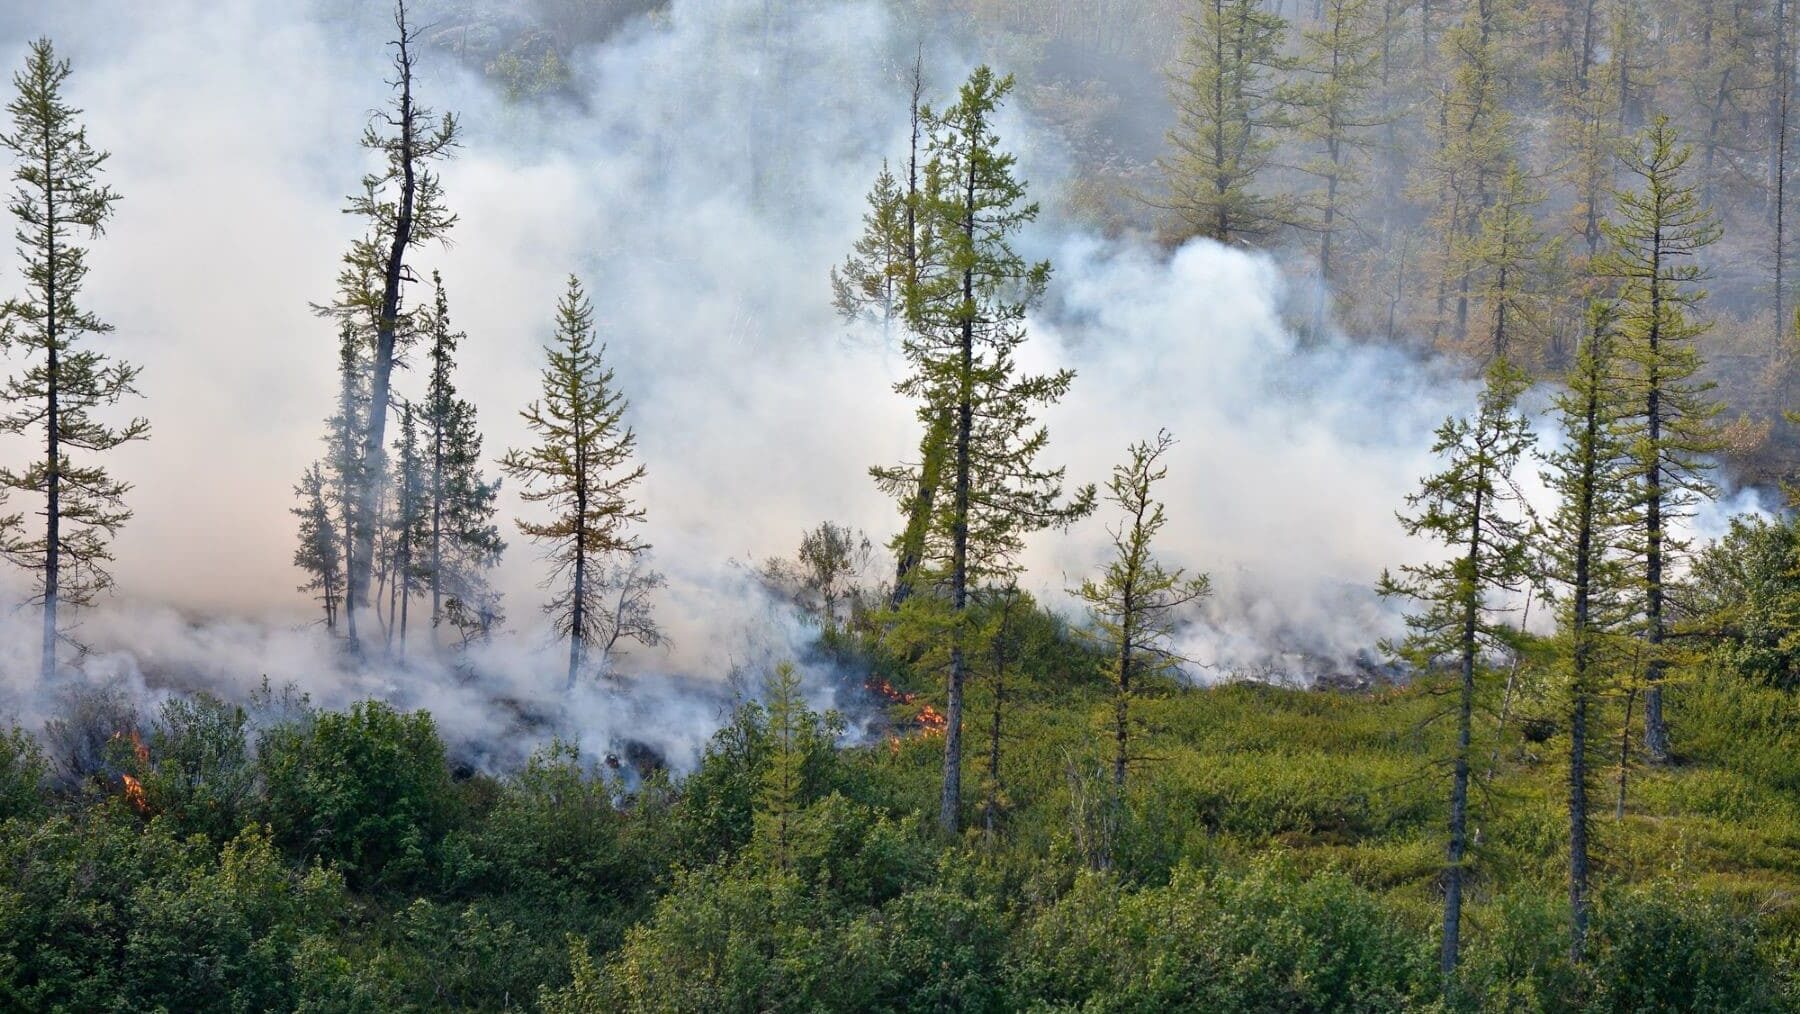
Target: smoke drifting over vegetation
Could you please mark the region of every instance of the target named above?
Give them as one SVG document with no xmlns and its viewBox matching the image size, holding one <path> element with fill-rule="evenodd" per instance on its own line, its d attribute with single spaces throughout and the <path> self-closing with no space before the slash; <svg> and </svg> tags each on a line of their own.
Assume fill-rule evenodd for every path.
<svg viewBox="0 0 1800 1014">
<path fill-rule="evenodd" d="M 729 562 L 787 554 L 805 528 L 827 517 L 885 538 L 897 519 L 863 474 L 869 462 L 902 458 L 917 438 L 909 409 L 890 389 L 904 365 L 876 329 L 844 326 L 833 314 L 824 277 L 849 242 L 873 168 L 901 153 L 914 33 L 878 3 L 804 4 L 768 20 L 761 2 L 676 3 L 573 55 L 568 86 L 529 102 L 510 101 L 455 55 L 468 41 L 428 27 L 419 88 L 434 106 L 460 113 L 467 146 L 442 174 L 459 222 L 452 243 L 423 258 L 460 292 L 462 393 L 479 407 L 493 454 L 525 439 L 514 409 L 532 398 L 553 302 L 571 266 L 588 280 L 611 360 L 632 400 L 655 565 L 670 577 L 657 609 L 671 646 L 617 659 L 619 671 L 718 680 L 758 641 L 800 658 L 810 632 Z M 352 125 L 383 101 L 387 12 L 374 5 L 238 3 L 74 4 L 0 22 L 0 57 L 17 64 L 28 31 L 62 38 L 79 69 L 70 94 L 113 155 L 110 176 L 126 197 L 110 236 L 95 248 L 91 301 L 122 325 L 111 342 L 141 360 L 157 439 L 116 456 L 137 516 L 117 541 L 119 596 L 82 616 L 89 679 L 138 667 L 152 683 L 246 689 L 267 673 L 337 705 L 368 694 L 419 704 L 450 687 L 462 719 L 433 704 L 454 739 L 485 743 L 557 688 L 532 548 L 515 544 L 497 576 L 514 628 L 475 655 L 479 689 L 452 672 L 328 676 L 338 669 L 292 569 L 291 482 L 312 455 L 333 387 L 330 329 L 313 316 L 355 224 L 337 210 L 365 164 Z M 1169 455 L 1167 556 L 1215 578 L 1206 618 L 1182 637 L 1199 680 L 1239 674 L 1302 678 L 1366 651 L 1397 626 L 1369 589 L 1379 569 L 1415 556 L 1392 517 L 1401 494 L 1426 462 L 1430 428 L 1469 401 L 1474 387 L 1454 369 L 1409 352 L 1318 334 L 1302 342 L 1285 311 L 1296 295 L 1272 259 L 1198 239 L 1169 251 L 1144 238 L 1097 236 L 1062 213 L 1070 166 L 1059 127 L 1009 110 L 1000 126 L 1047 213 L 1024 237 L 1025 252 L 1056 264 L 1025 368 L 1078 370 L 1071 396 L 1051 412 L 1052 456 L 1079 483 L 1102 477 L 1127 444 L 1166 426 L 1180 439 Z M 1031 541 L 1025 586 L 1052 603 L 1100 558 L 1104 521 Z M 923 52 L 928 96 L 947 90 L 976 58 L 934 43 Z M 635 720 L 539 706 L 582 740 Z M 677 752 L 692 751 L 715 717 L 664 721 Z M 5 668 L 14 698 L 31 698 L 34 667 L 12 659 Z M 517 516 L 515 490 L 502 488 L 501 517 Z M 812 674 L 819 701 L 830 701 L 828 673 Z"/>
</svg>

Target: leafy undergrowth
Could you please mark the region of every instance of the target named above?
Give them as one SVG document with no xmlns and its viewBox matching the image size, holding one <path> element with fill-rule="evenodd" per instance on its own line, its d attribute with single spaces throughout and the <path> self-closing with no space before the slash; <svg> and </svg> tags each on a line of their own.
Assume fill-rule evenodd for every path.
<svg viewBox="0 0 1800 1014">
<path fill-rule="evenodd" d="M 1161 688 L 1134 702 L 1134 761 L 1122 801 L 1110 790 L 1111 704 L 1081 652 L 1050 638 L 1008 686 L 998 787 L 987 775 L 991 699 L 985 680 L 970 687 L 963 837 L 935 831 L 943 738 L 903 725 L 892 739 L 839 749 L 821 716 L 801 715 L 785 740 L 772 734 L 770 709 L 747 702 L 694 773 L 633 783 L 561 746 L 507 777 L 454 780 L 430 719 L 367 703 L 347 713 L 307 713 L 252 736 L 243 711 L 206 698 L 172 704 L 141 740 L 109 742 L 102 762 L 78 778 L 21 733 L 0 740 L 0 1002 L 9 1009 L 614 1010 L 1781 1010 L 1800 1004 L 1800 762 L 1793 695 L 1716 675 L 1670 692 L 1681 762 L 1661 770 L 1628 764 L 1625 815 L 1616 817 L 1617 740 L 1595 747 L 1593 787 L 1597 904 L 1587 963 L 1567 960 L 1565 739 L 1552 701 L 1523 688 L 1501 708 L 1494 698 L 1475 751 L 1474 847 L 1462 969 L 1447 996 L 1436 968 L 1449 726 L 1434 682 L 1349 695 L 1234 683 L 1210 689 Z M 770 795 L 770 771 L 792 773 L 795 791 Z"/>
</svg>

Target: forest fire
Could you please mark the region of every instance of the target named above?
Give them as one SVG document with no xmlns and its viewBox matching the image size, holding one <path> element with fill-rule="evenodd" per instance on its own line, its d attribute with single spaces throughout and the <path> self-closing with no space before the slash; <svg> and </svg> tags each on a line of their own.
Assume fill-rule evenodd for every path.
<svg viewBox="0 0 1800 1014">
<path fill-rule="evenodd" d="M 147 813 L 149 808 L 148 800 L 140 780 L 129 773 L 121 773 L 120 779 L 124 796 L 139 813 Z M 139 764 L 147 765 L 149 760 L 148 748 L 137 731 L 134 729 L 115 733 L 112 738 L 114 741 L 127 740 L 131 743 L 133 753 Z"/>
<path fill-rule="evenodd" d="M 142 786 L 139 780 L 130 774 L 122 774 L 121 778 L 124 796 L 141 814 L 148 811 L 148 803 Z"/>
<path fill-rule="evenodd" d="M 944 714 L 928 703 L 918 704 L 918 709 L 911 721 L 913 731 L 922 737 L 942 736 L 948 722 Z M 914 705 L 917 701 L 919 694 L 897 690 L 886 680 L 871 676 L 864 683 L 865 689 L 889 703 L 899 705 Z M 889 750 L 898 751 L 902 732 L 897 731 L 888 736 Z"/>
</svg>

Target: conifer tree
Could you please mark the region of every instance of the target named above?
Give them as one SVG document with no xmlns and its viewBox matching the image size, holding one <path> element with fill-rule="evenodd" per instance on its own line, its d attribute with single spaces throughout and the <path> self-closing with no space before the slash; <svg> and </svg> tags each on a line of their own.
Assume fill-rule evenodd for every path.
<svg viewBox="0 0 1800 1014">
<path fill-rule="evenodd" d="M 1477 269 L 1470 259 L 1479 222 L 1511 160 L 1512 118 L 1507 105 L 1511 76 L 1501 41 L 1511 26 L 1513 10 L 1511 0 L 1472 0 L 1459 24 L 1442 37 L 1452 74 L 1440 90 L 1435 133 L 1438 146 L 1422 164 L 1418 190 L 1434 194 L 1435 206 L 1427 226 L 1442 242 L 1435 277 L 1434 339 L 1442 339 L 1444 325 L 1452 323 L 1451 344 L 1459 346 L 1467 339 L 1469 311 Z"/>
<path fill-rule="evenodd" d="M 868 209 L 863 218 L 864 230 L 843 263 L 830 270 L 834 306 L 845 321 L 869 320 L 880 324 L 885 335 L 904 310 L 904 290 L 910 274 L 912 194 L 902 188 L 884 161 L 867 198 Z"/>
<path fill-rule="evenodd" d="M 919 279 L 920 181 L 924 123 L 922 52 L 912 68 L 909 113 L 909 140 L 904 187 L 884 163 L 867 199 L 863 233 L 842 265 L 831 272 L 834 304 L 845 321 L 874 317 L 881 324 L 884 336 L 891 339 L 895 325 L 910 327 L 909 308 L 916 305 L 913 291 Z M 916 483 L 908 492 L 896 494 L 905 522 L 892 544 L 896 561 L 890 604 L 897 610 L 913 591 L 913 572 L 923 558 L 927 530 L 940 489 L 943 462 L 952 424 L 951 413 L 943 407 L 926 418 L 920 444 Z"/>
<path fill-rule="evenodd" d="M 915 59 L 910 79 L 909 140 L 904 181 L 898 180 L 885 160 L 866 199 L 868 209 L 863 216 L 863 230 L 844 262 L 829 272 L 835 307 L 845 322 L 871 318 L 882 326 L 884 336 L 890 336 L 894 323 L 904 323 L 910 287 L 917 281 L 919 195 L 923 130 L 923 51 Z"/>
<path fill-rule="evenodd" d="M 1533 217 L 1532 209 L 1544 199 L 1529 184 L 1520 166 L 1516 162 L 1508 167 L 1497 187 L 1491 204 L 1481 216 L 1467 261 L 1481 279 L 1477 288 L 1488 317 L 1486 343 L 1488 356 L 1524 359 L 1512 345 L 1525 338 L 1539 344 L 1550 328 L 1549 313 L 1542 287 L 1546 254 L 1544 238 Z"/>
<path fill-rule="evenodd" d="M 391 494 L 394 508 L 388 520 L 389 552 L 385 576 L 389 597 L 388 627 L 390 639 L 397 637 L 399 658 L 404 659 L 411 597 L 421 586 L 419 562 L 429 538 L 430 513 L 426 501 L 426 482 L 425 465 L 421 457 L 414 407 L 410 401 L 401 403 L 401 428 L 393 447 L 396 465 Z"/>
<path fill-rule="evenodd" d="M 1174 152 L 1160 163 L 1167 187 L 1167 207 L 1178 217 L 1185 236 L 1199 235 L 1224 243 L 1241 243 L 1269 238 L 1287 216 L 1279 199 L 1260 190 L 1258 177 L 1272 164 L 1275 130 L 1285 122 L 1276 74 L 1286 66 L 1280 54 L 1287 22 L 1266 10 L 1261 0 L 1202 0 L 1198 14 L 1193 17 L 1174 96 L 1178 122 L 1167 138 Z"/>
<path fill-rule="evenodd" d="M 339 353 L 339 386 L 336 410 L 327 420 L 325 472 L 328 477 L 328 500 L 336 513 L 337 549 L 342 561 L 343 589 L 340 609 L 347 645 L 352 654 L 361 653 L 357 612 L 366 605 L 349 576 L 356 567 L 359 540 L 355 536 L 357 528 L 373 519 L 359 509 L 365 469 L 361 445 L 362 422 L 367 406 L 366 376 L 363 367 L 362 341 L 353 327 L 347 324 L 340 330 Z"/>
<path fill-rule="evenodd" d="M 1301 55 L 1294 66 L 1300 78 L 1287 98 L 1294 111 L 1294 133 L 1310 150 L 1311 157 L 1300 168 L 1314 179 L 1317 192 L 1306 200 L 1304 227 L 1317 237 L 1317 263 L 1322 294 L 1314 330 L 1323 326 L 1324 295 L 1336 280 L 1339 238 L 1346 230 L 1346 208 L 1357 203 L 1364 177 L 1363 163 L 1375 141 L 1369 131 L 1392 118 L 1371 107 L 1381 65 L 1384 26 L 1376 19 L 1372 0 L 1323 0 L 1321 22 L 1302 31 Z"/>
<path fill-rule="evenodd" d="M 134 393 L 139 367 L 113 360 L 88 346 L 90 340 L 114 329 L 78 301 L 89 268 L 80 236 L 99 237 L 119 196 L 99 178 L 109 154 L 91 147 L 77 110 L 66 103 L 61 92 L 72 68 L 57 57 L 48 38 L 31 43 L 25 68 L 13 76 L 16 94 L 7 106 L 13 130 L 0 136 L 0 145 L 17 160 L 11 179 L 17 184 L 6 207 L 14 218 L 25 293 L 0 305 L 0 342 L 28 364 L 0 389 L 7 411 L 0 419 L 0 433 L 38 442 L 42 455 L 22 470 L 0 467 L 0 491 L 41 499 L 42 531 L 29 531 L 22 514 L 12 515 L 0 529 L 0 554 L 32 573 L 42 611 L 41 673 L 47 681 L 57 674 L 58 607 L 85 605 L 111 586 L 109 541 L 132 514 L 123 501 L 131 485 L 111 477 L 103 466 L 74 456 L 96 456 L 149 435 L 148 421 L 138 417 L 114 427 L 94 415 Z"/>
<path fill-rule="evenodd" d="M 297 590 L 315 594 L 323 609 L 327 631 L 335 634 L 342 591 L 342 573 L 338 531 L 330 508 L 328 482 L 320 462 L 313 462 L 293 491 L 301 503 L 290 511 L 299 519 L 298 538 L 294 558 L 294 564 L 309 576 Z"/>
<path fill-rule="evenodd" d="M 791 662 L 781 662 L 766 681 L 764 691 L 768 716 L 769 760 L 764 773 L 760 802 L 761 816 L 774 852 L 778 869 L 785 871 L 789 868 L 790 825 L 802 802 L 805 758 L 812 721 L 801 695 L 799 676 Z"/>
<path fill-rule="evenodd" d="M 433 632 L 445 622 L 457 628 L 464 643 L 486 634 L 500 619 L 498 595 L 486 577 L 506 548 L 494 520 L 500 481 L 486 479 L 481 472 L 482 436 L 477 426 L 475 405 L 458 395 L 454 380 L 455 353 L 467 334 L 452 330 L 447 299 L 441 276 L 433 272 L 434 300 L 426 325 L 430 369 L 424 401 L 419 410 L 423 449 L 425 534 L 418 564 L 423 583 L 422 593 L 429 593 Z"/>
<path fill-rule="evenodd" d="M 1559 617 L 1561 655 L 1564 659 L 1570 740 L 1568 778 L 1570 953 L 1572 962 L 1583 962 L 1590 909 L 1590 751 L 1598 741 L 1591 738 L 1592 712 L 1608 669 L 1621 664 L 1617 635 L 1629 613 L 1629 575 L 1621 550 L 1635 497 L 1630 466 L 1630 431 L 1616 373 L 1614 308 L 1598 300 L 1589 307 L 1586 335 L 1556 406 L 1565 443 L 1546 457 L 1545 484 L 1558 497 L 1557 508 L 1548 520 L 1545 544 L 1548 575 L 1566 590 Z"/>
<path fill-rule="evenodd" d="M 1421 607 L 1406 617 L 1408 634 L 1400 650 L 1422 670 L 1448 658 L 1458 666 L 1457 726 L 1453 752 L 1440 966 L 1448 987 L 1459 960 L 1465 859 L 1468 845 L 1470 762 L 1478 668 L 1487 652 L 1509 648 L 1514 631 L 1497 617 L 1496 598 L 1522 589 L 1530 571 L 1528 510 L 1514 485 L 1513 470 L 1534 444 L 1529 424 L 1517 411 L 1517 399 L 1527 384 L 1523 375 L 1501 358 L 1490 364 L 1477 413 L 1472 418 L 1448 419 L 1438 430 L 1432 452 L 1445 462 L 1443 470 L 1422 480 L 1419 490 L 1406 498 L 1413 513 L 1399 516 L 1408 535 L 1437 541 L 1453 554 L 1447 561 L 1403 566 L 1398 574 L 1384 573 L 1378 587 L 1381 595 L 1411 598 Z"/>
<path fill-rule="evenodd" d="M 1087 606 L 1095 628 L 1095 635 L 1109 656 L 1114 698 L 1114 739 L 1113 776 L 1116 788 L 1123 789 L 1129 764 L 1130 700 L 1145 682 L 1174 670 L 1182 661 L 1170 646 L 1181 609 L 1206 595 L 1211 588 L 1206 575 L 1187 577 L 1182 569 L 1169 570 L 1153 555 L 1151 543 L 1167 521 L 1163 504 L 1152 496 L 1153 486 L 1168 474 L 1163 459 L 1174 441 L 1165 430 L 1154 439 L 1129 446 L 1129 460 L 1114 467 L 1107 497 L 1123 514 L 1117 527 L 1110 530 L 1115 553 L 1099 579 L 1088 578 L 1074 592 Z"/>
<path fill-rule="evenodd" d="M 895 390 L 921 403 L 919 417 L 926 425 L 947 409 L 955 422 L 945 444 L 943 488 L 926 534 L 924 554 L 943 573 L 948 591 L 949 664 L 945 766 L 939 819 L 946 832 L 960 826 L 963 688 L 968 669 L 965 646 L 969 591 L 982 581 L 1006 576 L 1026 533 L 1068 523 L 1092 510 L 1093 487 L 1084 487 L 1072 501 L 1063 500 L 1063 471 L 1036 464 L 1049 439 L 1033 412 L 1062 398 L 1073 381 L 1072 370 L 1041 376 L 1020 375 L 1014 358 L 1026 338 L 1023 317 L 1047 284 L 1049 264 L 1028 264 L 1012 250 L 1011 235 L 1037 215 L 1037 205 L 1024 203 L 1025 185 L 1013 175 L 1015 157 L 1001 149 L 991 121 L 1013 82 L 978 67 L 960 90 L 958 101 L 940 113 L 926 110 L 930 158 L 920 202 L 920 277 L 911 294 L 905 350 L 914 370 Z M 880 486 L 898 497 L 913 495 L 920 487 L 922 465 L 872 469 Z"/>
<path fill-rule="evenodd" d="M 1641 566 L 1645 653 L 1644 737 L 1647 754 L 1656 763 L 1668 761 L 1670 750 L 1660 684 L 1666 669 L 1664 642 L 1668 625 L 1666 584 L 1671 566 L 1685 553 L 1686 543 L 1668 530 L 1699 499 L 1713 494 L 1709 456 L 1721 447 L 1714 423 L 1721 406 L 1711 399 L 1712 383 L 1697 378 L 1702 364 L 1694 342 L 1708 327 L 1691 316 L 1707 295 L 1698 285 L 1707 275 L 1695 256 L 1721 234 L 1710 210 L 1700 202 L 1695 184 L 1684 181 L 1684 171 L 1693 154 L 1690 146 L 1680 144 L 1668 118 L 1659 116 L 1622 157 L 1623 167 L 1637 182 L 1637 189 L 1614 191 L 1616 217 L 1603 226 L 1609 244 L 1597 270 L 1617 284 L 1620 310 L 1618 351 L 1635 399 L 1640 431 L 1634 450 L 1641 500 L 1632 551 Z"/>
<path fill-rule="evenodd" d="M 344 210 L 367 221 L 367 232 L 347 253 L 336 302 L 317 310 L 357 329 L 367 344 L 368 404 L 360 433 L 363 480 L 355 507 L 359 522 L 350 531 L 356 565 L 347 575 L 356 600 L 367 599 L 373 570 L 378 504 L 385 491 L 385 455 L 393 368 L 416 330 L 410 314 L 403 310 L 403 287 L 412 277 L 407 254 L 429 242 L 444 239 L 457 218 L 445 205 L 441 181 L 432 164 L 449 157 L 458 145 L 457 121 L 452 113 L 437 114 L 417 102 L 413 87 L 420 28 L 410 23 L 405 0 L 395 0 L 393 106 L 376 114 L 364 130 L 362 146 L 380 155 L 383 168 L 363 176 L 361 193 L 352 196 Z"/>
<path fill-rule="evenodd" d="M 644 519 L 646 511 L 629 497 L 646 470 L 632 459 L 636 434 L 623 420 L 629 404 L 615 386 L 614 371 L 604 363 L 605 345 L 598 345 L 593 308 L 578 279 L 572 276 L 558 305 L 556 335 L 548 348 L 542 397 L 520 413 L 540 442 L 532 448 L 509 450 L 500 462 L 503 472 L 521 482 L 523 501 L 548 505 L 554 516 L 546 522 L 518 520 L 519 531 L 544 546 L 553 568 L 546 584 L 563 586 L 545 607 L 558 633 L 570 639 L 568 684 L 571 688 L 586 664 L 585 649 L 600 632 L 598 566 L 618 556 L 634 556 L 650 548 L 628 529 Z"/>
</svg>

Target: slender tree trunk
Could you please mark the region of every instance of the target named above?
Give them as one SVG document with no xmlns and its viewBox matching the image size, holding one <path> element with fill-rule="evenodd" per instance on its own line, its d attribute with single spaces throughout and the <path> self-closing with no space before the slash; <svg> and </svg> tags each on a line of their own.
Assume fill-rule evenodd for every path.
<svg viewBox="0 0 1800 1014">
<path fill-rule="evenodd" d="M 47 459 L 46 472 L 46 544 L 44 562 L 44 590 L 41 671 L 42 678 L 47 685 L 57 676 L 57 615 L 60 591 L 60 531 L 61 495 L 59 391 L 60 386 L 57 275 L 59 269 L 56 242 L 57 219 L 52 148 L 46 137 L 43 171 L 47 245 L 46 254 L 46 378 L 47 400 L 45 422 Z"/>
<path fill-rule="evenodd" d="M 970 448 L 973 418 L 973 368 L 974 322 L 971 315 L 974 297 L 972 270 L 964 269 L 962 282 L 964 315 L 961 325 L 960 360 L 960 382 L 955 441 L 955 481 L 952 534 L 952 606 L 955 619 L 947 697 L 946 743 L 939 825 L 948 833 L 957 833 L 960 819 L 961 761 L 961 731 L 966 662 L 963 644 L 967 602 L 969 519 L 971 484 Z M 974 246 L 975 166 L 971 158 L 965 182 L 965 213 L 962 225 L 965 242 Z"/>
<path fill-rule="evenodd" d="M 1660 309 L 1662 298 L 1660 271 L 1662 246 L 1659 226 L 1653 239 L 1650 269 L 1650 326 L 1648 332 L 1648 368 L 1646 402 L 1646 434 L 1650 457 L 1646 474 L 1646 641 L 1649 657 L 1645 673 L 1645 750 L 1652 763 L 1666 763 L 1670 758 L 1669 737 L 1663 714 L 1661 682 L 1666 664 L 1659 654 L 1664 638 L 1664 544 L 1663 511 L 1665 495 L 1662 472 L 1663 453 L 1660 446 L 1663 424 L 1660 372 L 1657 357 L 1660 352 Z"/>
<path fill-rule="evenodd" d="M 1115 740 L 1114 777 L 1115 787 L 1122 792 L 1125 784 L 1128 764 L 1129 706 L 1131 663 L 1132 621 L 1134 607 L 1128 587 L 1124 600 L 1124 619 L 1118 663 L 1119 667 L 1117 692 L 1115 704 Z"/>
<path fill-rule="evenodd" d="M 1463 609 L 1457 737 L 1454 757 L 1447 854 L 1444 912 L 1440 965 L 1447 992 L 1455 972 L 1459 958 L 1468 808 L 1468 792 L 1475 685 L 1479 598 L 1472 589 L 1465 597 Z M 1479 490 L 1475 498 L 1468 556 L 1469 580 L 1473 582 L 1480 559 L 1481 533 L 1484 506 Z"/>
<path fill-rule="evenodd" d="M 1569 790 L 1570 849 L 1569 866 L 1569 896 L 1571 919 L 1570 960 L 1578 965 L 1583 961 L 1589 914 L 1588 889 L 1589 872 L 1586 767 L 1587 714 L 1588 702 L 1586 693 L 1578 682 L 1571 704 L 1571 732 Z M 1576 668 L 1578 681 L 1583 678 L 1587 663 L 1584 646 L 1578 641 Z"/>
<path fill-rule="evenodd" d="M 1588 894 L 1589 866 L 1586 746 L 1592 633 L 1590 627 L 1591 579 L 1597 475 L 1597 441 L 1601 427 L 1599 377 L 1591 375 L 1584 406 L 1584 439 L 1572 605 L 1573 666 L 1570 709 L 1570 753 L 1568 809 L 1570 844 L 1568 885 L 1571 917 L 1570 960 L 1577 965 L 1583 962 L 1589 913 Z"/>
<path fill-rule="evenodd" d="M 437 630 L 441 622 L 442 610 L 441 578 L 442 562 L 443 455 L 444 424 L 441 398 L 434 398 L 433 413 L 438 416 L 433 425 L 433 444 L 430 565 L 430 579 L 432 647 L 435 651 L 439 646 Z"/>
<path fill-rule="evenodd" d="M 897 610 L 912 592 L 911 574 L 921 561 L 932 508 L 941 474 L 942 450 L 949 426 L 949 410 L 939 413 L 929 425 L 921 446 L 920 478 L 897 561 L 895 582 L 890 605 Z M 910 109 L 910 136 L 907 169 L 907 195 L 905 204 L 907 285 L 909 292 L 916 283 L 918 267 L 917 237 L 918 159 L 921 126 L 922 74 L 922 48 L 915 58 Z"/>
<path fill-rule="evenodd" d="M 1772 220 L 1774 233 L 1772 298 L 1774 315 L 1770 356 L 1779 355 L 1788 325 L 1785 310 L 1785 260 L 1786 252 L 1785 229 L 1786 221 L 1785 210 L 1786 168 L 1793 74 L 1786 0 L 1777 0 L 1777 103 L 1771 164 L 1773 192 Z"/>
<path fill-rule="evenodd" d="M 920 478 L 904 532 L 896 569 L 896 581 L 891 597 L 891 605 L 897 610 L 912 593 L 912 573 L 923 558 L 936 493 L 941 480 L 944 446 L 949 436 L 953 412 L 948 406 L 937 413 L 922 439 L 920 451 L 921 455 Z"/>
<path fill-rule="evenodd" d="M 401 662 L 405 661 L 410 593 L 408 578 L 411 566 L 409 553 L 407 553 L 400 569 L 400 574 L 397 580 L 399 603 L 398 634 L 398 657 Z"/>
<path fill-rule="evenodd" d="M 357 558 L 355 529 L 356 525 L 356 495 L 354 476 L 351 481 L 345 483 L 342 492 L 343 502 L 340 509 L 344 531 L 343 542 L 345 583 L 343 608 L 346 625 L 347 644 L 353 654 L 360 654 L 360 645 L 356 615 L 358 598 L 355 583 L 349 576 L 354 572 Z M 345 423 L 345 455 L 351 455 L 355 453 L 350 444 L 349 434 L 355 425 L 353 420 Z"/>
<path fill-rule="evenodd" d="M 355 532 L 362 566 L 350 575 L 350 583 L 366 593 L 370 583 L 374 528 L 384 470 L 381 466 L 392 369 L 395 355 L 402 280 L 405 273 L 404 254 L 411 241 L 417 183 L 415 161 L 415 115 L 411 94 L 411 61 L 404 0 L 396 0 L 401 98 L 399 119 L 401 186 L 394 231 L 385 264 L 383 289 L 371 377 L 371 400 L 362 446 L 366 472 L 359 498 L 361 511 L 367 523 Z"/>
<path fill-rule="evenodd" d="M 578 473 L 576 550 L 572 587 L 570 652 L 567 687 L 573 690 L 584 662 L 586 612 L 587 550 L 585 532 L 586 523 L 587 483 L 585 464 L 581 462 L 581 452 L 577 451 Z"/>
<path fill-rule="evenodd" d="M 1617 785 L 1615 821 L 1623 821 L 1626 812 L 1628 770 L 1630 759 L 1630 746 L 1629 741 L 1633 708 L 1636 696 L 1636 689 L 1628 691 L 1618 747 Z"/>
</svg>

